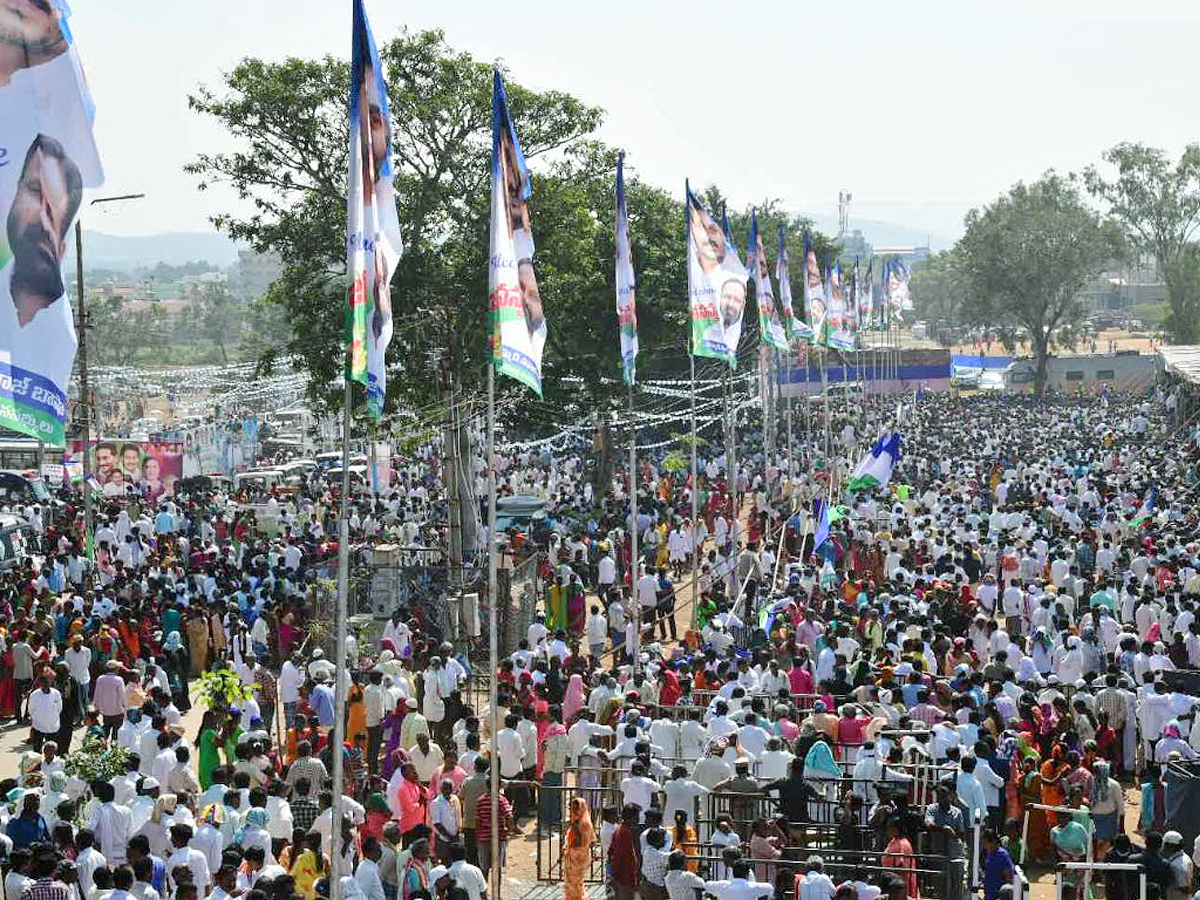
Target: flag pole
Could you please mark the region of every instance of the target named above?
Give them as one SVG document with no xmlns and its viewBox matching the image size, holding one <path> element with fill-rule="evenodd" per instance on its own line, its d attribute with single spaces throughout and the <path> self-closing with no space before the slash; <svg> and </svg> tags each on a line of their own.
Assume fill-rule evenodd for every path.
<svg viewBox="0 0 1200 900">
<path fill-rule="evenodd" d="M 499 728 L 497 679 L 498 669 L 498 599 L 496 543 L 496 523 L 497 513 L 495 459 L 495 359 L 489 358 L 487 366 L 487 426 L 486 441 L 488 484 L 488 580 L 489 614 L 489 712 L 492 753 L 489 767 L 491 831 L 490 837 L 489 872 L 491 883 L 491 897 L 500 900 L 502 879 L 501 878 L 499 828 L 499 806 L 500 776 L 498 755 L 494 752 Z"/>
<path fill-rule="evenodd" d="M 692 569 L 691 576 L 692 604 L 691 627 L 694 631 L 698 625 L 698 612 L 700 599 L 698 593 L 698 569 L 701 546 L 696 543 L 699 525 L 698 457 L 697 453 L 696 404 L 695 355 L 689 352 L 691 386 L 690 405 L 691 433 L 692 517 Z"/>
<path fill-rule="evenodd" d="M 636 452 L 637 429 L 634 417 L 634 391 L 632 381 L 627 384 L 627 395 L 630 426 L 629 451 L 629 461 L 631 557 L 631 592 L 633 596 L 635 608 L 635 628 L 637 636 L 632 653 L 633 671 L 635 675 L 640 672 L 641 604 L 636 592 L 639 568 L 638 561 L 638 516 Z"/>
<path fill-rule="evenodd" d="M 350 477 L 350 459 L 352 392 L 350 360 L 348 355 L 344 383 L 343 400 L 341 501 L 339 513 L 339 531 L 336 608 L 335 617 L 335 655 L 336 665 L 334 695 L 334 715 L 332 758 L 331 865 L 335 872 L 340 871 L 340 861 L 343 853 L 342 834 L 344 783 L 343 747 L 345 742 L 346 710 L 347 699 L 346 682 L 349 676 L 346 659 L 348 596 Z M 341 900 L 340 878 L 330 878 L 331 900 Z"/>
</svg>

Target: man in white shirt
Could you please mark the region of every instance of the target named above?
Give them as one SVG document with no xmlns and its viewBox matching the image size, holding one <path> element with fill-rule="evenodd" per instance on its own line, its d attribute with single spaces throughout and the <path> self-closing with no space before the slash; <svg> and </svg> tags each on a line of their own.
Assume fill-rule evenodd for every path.
<svg viewBox="0 0 1200 900">
<path fill-rule="evenodd" d="M 32 745 L 35 751 L 40 751 L 44 741 L 53 740 L 59 731 L 63 709 L 63 700 L 60 692 L 53 687 L 49 676 L 44 674 L 39 678 L 39 687 L 28 696 L 28 711 L 32 727 Z"/>
<path fill-rule="evenodd" d="M 93 832 L 100 851 L 111 866 L 125 862 L 127 845 L 133 834 L 131 811 L 127 808 L 114 802 L 115 791 L 111 783 L 98 781 L 93 787 L 95 797 L 99 802 L 89 821 L 89 827 Z"/>
<path fill-rule="evenodd" d="M 382 850 L 379 840 L 374 837 L 367 837 L 362 843 L 362 858 L 357 867 L 354 874 L 355 882 L 367 900 L 386 900 L 378 863 L 382 855 Z"/>
<path fill-rule="evenodd" d="M 196 889 L 197 898 L 205 898 L 211 881 L 211 877 L 206 856 L 203 852 L 187 846 L 193 835 L 193 826 L 181 823 L 170 826 L 170 837 L 173 849 L 165 864 L 168 881 L 174 889 L 178 887 L 173 877 L 174 870 L 181 867 L 187 867 L 191 872 Z"/>
<path fill-rule="evenodd" d="M 277 683 L 279 702 L 283 704 L 286 727 L 293 727 L 296 712 L 300 699 L 300 689 L 305 681 L 305 676 L 300 651 L 294 651 L 289 659 L 283 663 Z"/>
<path fill-rule="evenodd" d="M 486 900 L 487 894 L 487 881 L 478 867 L 466 861 L 466 850 L 461 843 L 454 843 L 449 849 L 449 857 L 451 861 L 448 872 L 454 880 L 456 886 L 467 892 L 468 900 Z"/>
</svg>

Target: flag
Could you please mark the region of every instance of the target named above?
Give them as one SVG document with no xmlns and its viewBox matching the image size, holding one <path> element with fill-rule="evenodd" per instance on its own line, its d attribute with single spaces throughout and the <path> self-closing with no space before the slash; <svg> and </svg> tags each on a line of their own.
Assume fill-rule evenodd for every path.
<svg viewBox="0 0 1200 900">
<path fill-rule="evenodd" d="M 532 193 L 530 175 L 509 111 L 504 85 L 499 70 L 493 70 L 493 122 L 489 284 L 493 361 L 497 371 L 526 385 L 540 397 L 542 393 L 542 357 L 547 337 L 547 328 L 533 264 L 534 248 L 527 205 Z"/>
<path fill-rule="evenodd" d="M 68 391 L 78 342 L 63 267 L 73 243 L 68 239 L 84 199 L 83 190 L 104 184 L 104 174 L 93 132 L 95 110 L 69 23 L 71 15 L 67 0 L 26 0 L 0 3 L 0 212 L 7 227 L 0 227 L 0 425 L 60 448 L 65 444 Z"/>
<path fill-rule="evenodd" d="M 912 308 L 909 292 L 909 272 L 902 260 L 897 259 L 890 262 L 886 284 L 889 315 L 898 321 L 902 320 L 901 312 Z"/>
<path fill-rule="evenodd" d="M 696 198 L 685 183 L 685 205 L 689 303 L 692 329 L 692 355 L 726 360 L 735 369 L 745 305 L 748 273 L 738 258 L 737 251 L 728 236 Z"/>
<path fill-rule="evenodd" d="M 828 310 L 825 334 L 825 345 L 840 350 L 849 350 L 854 348 L 854 338 L 848 323 L 849 306 L 846 295 L 839 263 L 835 260 L 829 274 Z"/>
<path fill-rule="evenodd" d="M 815 343 L 820 343 L 825 332 L 827 306 L 826 308 L 825 290 L 815 252 L 811 246 L 809 236 L 806 231 L 804 236 L 805 254 L 804 303 L 809 328 L 812 333 L 811 340 Z"/>
<path fill-rule="evenodd" d="M 767 259 L 757 221 L 756 210 L 753 210 L 750 243 L 751 264 L 756 291 L 756 300 L 758 308 L 760 333 L 760 343 L 785 352 L 788 348 L 788 338 L 786 329 L 773 293 Z"/>
<path fill-rule="evenodd" d="M 349 136 L 347 214 L 347 300 L 345 329 L 348 348 L 347 377 L 366 386 L 368 412 L 376 422 L 381 418 L 386 394 L 386 351 L 394 333 L 389 283 L 403 249 L 394 191 L 389 107 L 384 72 L 362 0 L 353 0 L 351 84 L 349 95 Z"/>
<path fill-rule="evenodd" d="M 624 382 L 629 385 L 635 384 L 636 375 L 636 358 L 638 351 L 638 340 L 636 306 L 636 286 L 632 260 L 623 172 L 624 152 L 618 158 L 616 189 L 615 264 L 616 304 L 620 334 L 620 347 Z"/>
<path fill-rule="evenodd" d="M 829 504 L 821 498 L 815 498 L 813 502 L 813 516 L 817 523 L 814 535 L 812 551 L 816 552 L 829 537 L 831 525 L 829 515 Z"/>
<path fill-rule="evenodd" d="M 871 449 L 856 466 L 846 484 L 846 490 L 865 490 L 886 485 L 889 481 L 895 465 L 901 458 L 902 434 L 897 431 L 884 430 Z"/>
<path fill-rule="evenodd" d="M 790 267 L 786 247 L 784 225 L 778 227 L 778 255 L 776 269 L 776 277 L 779 283 L 779 305 L 789 340 L 811 340 L 812 332 L 807 323 L 797 317 L 795 313 L 790 281 Z"/>
<path fill-rule="evenodd" d="M 871 328 L 874 302 L 873 295 L 872 268 L 870 262 L 864 276 L 860 280 L 856 262 L 855 281 L 856 279 L 857 327 L 859 332 L 867 331 Z"/>
<path fill-rule="evenodd" d="M 1151 484 L 1144 496 L 1143 501 L 1136 514 L 1130 520 L 1128 524 L 1135 527 L 1139 526 L 1146 521 L 1154 516 L 1157 509 L 1157 488 Z"/>
</svg>

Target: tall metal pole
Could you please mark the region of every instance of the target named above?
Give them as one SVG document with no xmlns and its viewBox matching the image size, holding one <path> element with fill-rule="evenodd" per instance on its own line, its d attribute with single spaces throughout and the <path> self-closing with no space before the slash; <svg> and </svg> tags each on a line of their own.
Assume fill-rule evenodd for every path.
<svg viewBox="0 0 1200 900">
<path fill-rule="evenodd" d="M 641 609 L 640 597 L 637 596 L 637 581 L 640 567 L 638 563 L 638 509 L 637 490 L 639 480 L 637 474 L 636 451 L 637 429 L 634 417 L 634 392 L 632 382 L 627 387 L 628 410 L 630 423 L 629 454 L 630 524 L 631 546 L 630 570 L 631 584 L 631 593 L 634 599 L 636 639 L 635 645 L 631 650 L 633 657 L 633 670 L 635 674 L 640 673 Z"/>
<path fill-rule="evenodd" d="M 77 292 L 77 303 L 79 320 L 78 337 L 78 354 L 80 381 L 80 396 L 78 409 L 82 411 L 83 441 L 83 461 L 84 527 L 83 540 L 85 551 L 89 558 L 93 557 L 91 538 L 93 523 L 93 511 L 91 491 L 89 484 L 91 472 L 90 452 L 91 448 L 91 396 L 89 386 L 87 351 L 87 321 L 85 305 L 83 266 L 83 245 L 81 220 L 77 219 L 75 225 Z M 140 199 L 144 197 L 144 193 L 137 193 L 92 199 L 89 206 L 119 201 Z"/>
<path fill-rule="evenodd" d="M 696 405 L 695 356 L 689 352 L 691 387 L 690 405 L 691 435 L 692 517 L 693 522 L 692 539 L 693 544 L 691 581 L 692 597 L 692 606 L 691 626 L 694 631 L 698 624 L 698 612 L 700 599 L 698 592 L 698 571 L 701 546 L 697 545 L 695 539 L 699 526 L 699 502 Z"/>
<path fill-rule="evenodd" d="M 728 439 L 729 470 L 731 474 L 731 481 L 730 488 L 733 505 L 733 518 L 735 524 L 740 518 L 740 491 L 738 465 L 736 444 L 737 440 L 737 401 L 734 392 L 735 382 L 731 374 L 727 372 L 726 375 L 729 391 L 728 395 L 730 415 L 730 421 Z"/>
<path fill-rule="evenodd" d="M 788 490 L 789 496 L 794 493 L 794 477 L 795 469 L 793 461 L 794 456 L 793 433 L 793 399 L 794 387 L 792 375 L 792 357 L 789 349 L 786 365 L 787 392 L 785 396 L 787 455 L 788 459 L 787 466 Z"/>
<path fill-rule="evenodd" d="M 345 740 L 346 683 L 349 678 L 346 656 L 349 579 L 350 459 L 352 396 L 352 382 L 348 359 L 344 379 L 342 437 L 342 470 L 341 503 L 339 511 L 339 536 L 336 609 L 335 618 L 335 655 L 336 659 L 334 717 L 332 756 L 331 867 L 335 875 L 331 880 L 334 900 L 340 899 L 340 863 L 343 851 L 342 836 L 344 776 L 343 751 Z"/>
<path fill-rule="evenodd" d="M 489 624 L 489 709 L 492 749 L 489 772 L 490 776 L 490 810 L 492 827 L 490 838 L 489 871 L 492 900 L 500 900 L 502 883 L 500 862 L 499 817 L 499 801 L 500 783 L 499 760 L 495 750 L 499 728 L 497 683 L 498 663 L 498 597 L 496 543 L 496 521 L 497 515 L 495 457 L 495 361 L 489 358 L 487 366 L 487 433 L 486 437 L 488 484 L 488 567 Z"/>
<path fill-rule="evenodd" d="M 87 320 L 85 304 L 83 265 L 83 250 L 81 222 L 77 220 L 75 227 L 77 283 L 77 305 L 79 321 L 78 336 L 78 358 L 80 382 L 80 395 L 77 409 L 81 413 L 83 480 L 82 489 L 84 497 L 84 532 L 82 538 L 85 552 L 90 559 L 93 555 L 91 536 L 93 525 L 93 507 L 90 483 L 91 473 L 91 398 L 89 386 L 89 373 L 87 355 Z"/>
</svg>

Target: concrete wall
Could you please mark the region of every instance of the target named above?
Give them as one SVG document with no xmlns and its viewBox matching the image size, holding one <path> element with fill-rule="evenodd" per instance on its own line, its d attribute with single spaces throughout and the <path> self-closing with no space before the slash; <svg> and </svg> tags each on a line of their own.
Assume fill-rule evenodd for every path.
<svg viewBox="0 0 1200 900">
<path fill-rule="evenodd" d="M 1052 357 L 1048 364 L 1048 386 L 1057 390 L 1073 392 L 1082 389 L 1089 392 L 1099 392 L 1106 385 L 1115 390 L 1136 390 L 1146 388 L 1153 382 L 1161 368 L 1161 360 L 1157 355 L 1145 354 L 1114 355 L 1098 354 L 1076 356 Z M 1006 383 L 1011 391 L 1031 390 L 1035 365 L 1033 359 L 1018 359 L 1006 372 Z"/>
</svg>

